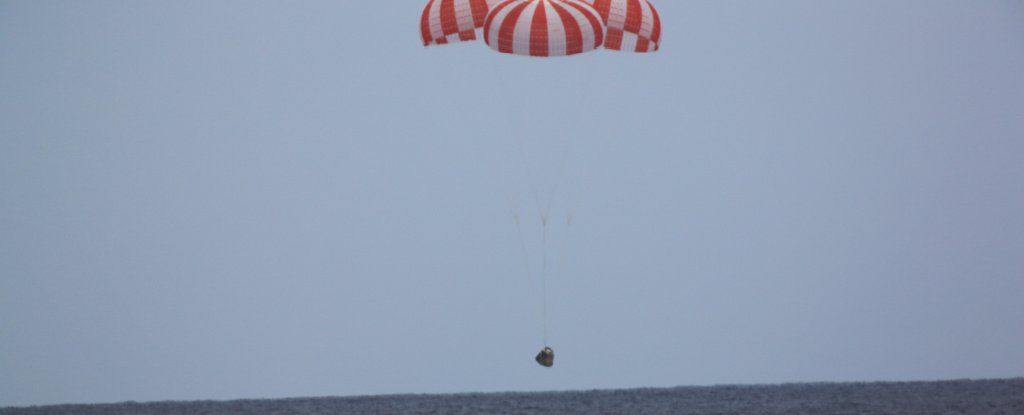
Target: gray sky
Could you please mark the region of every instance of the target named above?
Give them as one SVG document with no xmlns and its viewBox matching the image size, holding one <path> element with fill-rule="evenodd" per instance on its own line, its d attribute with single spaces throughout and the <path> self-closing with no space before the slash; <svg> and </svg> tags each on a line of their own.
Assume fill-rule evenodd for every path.
<svg viewBox="0 0 1024 415">
<path fill-rule="evenodd" d="M 1024 374 L 1024 3 L 1017 0 L 793 1 L 657 0 L 665 28 L 662 51 L 648 56 L 603 52 L 547 61 L 496 54 L 480 42 L 425 49 L 418 38 L 421 1 L 0 1 L 0 406 L 75 402 L 639 387 L 695 384 L 1010 377 Z M 543 245 L 534 195 L 551 206 L 548 336 L 559 357 L 550 371 L 531 362 L 543 342 L 537 285 Z M 523 244 L 512 217 L 521 213 Z"/>
</svg>

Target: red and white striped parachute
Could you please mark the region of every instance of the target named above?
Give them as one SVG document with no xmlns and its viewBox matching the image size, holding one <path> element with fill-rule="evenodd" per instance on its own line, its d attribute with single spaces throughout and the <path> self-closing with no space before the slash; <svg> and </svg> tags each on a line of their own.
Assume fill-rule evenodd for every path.
<svg viewBox="0 0 1024 415">
<path fill-rule="evenodd" d="M 604 25 L 601 17 L 593 7 L 581 0 L 505 0 L 493 7 L 487 17 L 484 27 L 485 42 L 493 49 L 503 53 L 534 56 L 560 56 L 577 54 L 593 50 L 601 46 L 604 41 Z"/>
<path fill-rule="evenodd" d="M 614 50 L 640 52 L 652 52 L 658 50 L 661 36 L 661 23 L 658 13 L 648 0 L 586 0 L 600 13 L 607 28 L 604 46 L 608 49 Z"/>
<path fill-rule="evenodd" d="M 490 8 L 502 0 L 430 0 L 424 9 L 421 19 L 421 30 L 424 46 L 447 44 L 452 42 L 476 40 L 476 30 L 483 26 Z"/>
<path fill-rule="evenodd" d="M 422 13 L 421 32 L 425 46 L 445 44 L 478 39 L 477 30 L 483 29 L 485 42 L 493 49 L 505 53 L 534 56 L 555 56 L 572 55 L 590 51 L 603 45 L 606 49 L 639 52 L 652 52 L 660 49 L 661 25 L 659 14 L 648 0 L 429 0 Z"/>
</svg>

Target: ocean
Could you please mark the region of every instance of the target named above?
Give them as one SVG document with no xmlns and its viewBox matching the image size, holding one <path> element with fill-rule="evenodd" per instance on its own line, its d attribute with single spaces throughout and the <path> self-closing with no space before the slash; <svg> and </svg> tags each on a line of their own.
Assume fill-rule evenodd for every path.
<svg viewBox="0 0 1024 415">
<path fill-rule="evenodd" d="M 440 395 L 404 395 L 208 401 L 127 402 L 110 404 L 62 405 L 0 408 L 0 415 L 43 415 L 66 414 L 99 415 L 172 415 L 269 414 L 280 415 L 348 414 L 556 414 L 560 415 L 591 414 L 816 414 L 908 414 L 1024 415 L 1024 378 L 988 380 L 959 380 L 924 382 L 819 383 L 767 385 L 736 385 L 557 392 L 506 393 L 475 393 Z"/>
</svg>

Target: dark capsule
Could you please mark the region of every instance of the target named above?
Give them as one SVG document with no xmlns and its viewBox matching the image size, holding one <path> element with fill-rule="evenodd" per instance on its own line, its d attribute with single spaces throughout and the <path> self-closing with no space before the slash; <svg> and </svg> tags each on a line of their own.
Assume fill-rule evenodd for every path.
<svg viewBox="0 0 1024 415">
<path fill-rule="evenodd" d="M 554 351 L 550 347 L 546 347 L 538 353 L 535 359 L 536 359 L 537 363 L 545 367 L 552 367 L 554 362 Z"/>
</svg>

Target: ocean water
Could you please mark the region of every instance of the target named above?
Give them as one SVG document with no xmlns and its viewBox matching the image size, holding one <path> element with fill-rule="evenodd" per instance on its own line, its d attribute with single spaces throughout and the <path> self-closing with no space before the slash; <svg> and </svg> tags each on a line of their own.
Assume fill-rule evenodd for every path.
<svg viewBox="0 0 1024 415">
<path fill-rule="evenodd" d="M 0 415 L 87 414 L 94 415 L 245 414 L 303 415 L 322 414 L 538 414 L 800 414 L 916 414 L 1024 415 L 1024 378 L 994 380 L 964 380 L 923 382 L 784 384 L 777 385 L 722 386 L 563 392 L 461 394 L 447 395 L 410 395 L 304 398 L 261 400 L 125 403 L 84 405 L 62 405 L 14 408 L 0 408 Z"/>
</svg>

